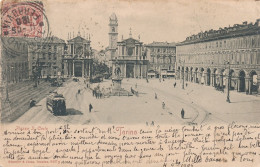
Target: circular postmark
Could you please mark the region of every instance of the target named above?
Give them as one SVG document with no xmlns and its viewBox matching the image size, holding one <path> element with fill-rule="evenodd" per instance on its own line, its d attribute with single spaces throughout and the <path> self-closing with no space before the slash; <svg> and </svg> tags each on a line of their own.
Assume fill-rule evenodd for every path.
<svg viewBox="0 0 260 167">
<path fill-rule="evenodd" d="M 28 54 L 28 47 L 32 51 L 36 51 L 38 48 L 36 43 L 40 43 L 42 46 L 48 42 L 50 34 L 48 20 L 44 11 L 43 4 L 40 2 L 14 2 L 10 3 L 3 3 L 2 8 L 2 19 L 1 17 L 2 26 L 1 37 L 2 45 L 6 52 L 13 54 Z"/>
</svg>

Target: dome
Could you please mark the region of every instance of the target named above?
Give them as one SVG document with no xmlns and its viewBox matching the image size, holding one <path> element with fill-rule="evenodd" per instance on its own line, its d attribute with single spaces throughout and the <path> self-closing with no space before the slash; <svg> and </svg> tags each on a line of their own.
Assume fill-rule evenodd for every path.
<svg viewBox="0 0 260 167">
<path fill-rule="evenodd" d="M 111 20 L 117 20 L 116 14 L 114 12 L 110 17 Z"/>
</svg>

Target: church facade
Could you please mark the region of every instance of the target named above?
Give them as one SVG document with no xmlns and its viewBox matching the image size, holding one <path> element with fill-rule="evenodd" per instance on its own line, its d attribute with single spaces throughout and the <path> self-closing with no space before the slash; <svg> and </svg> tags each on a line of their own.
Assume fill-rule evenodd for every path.
<svg viewBox="0 0 260 167">
<path fill-rule="evenodd" d="M 120 77 L 125 78 L 146 78 L 147 76 L 148 65 L 148 61 L 144 51 L 143 43 L 138 40 L 133 38 L 132 36 L 131 29 L 130 30 L 129 38 L 125 39 L 123 39 L 119 42 L 117 42 L 118 38 L 118 25 L 117 18 L 115 14 L 111 14 L 113 15 L 110 17 L 109 32 L 109 46 L 111 55 L 112 67 L 112 77 L 115 77 L 119 72 Z"/>
<path fill-rule="evenodd" d="M 90 43 L 90 39 L 85 39 L 80 36 L 80 34 L 78 34 L 78 36 L 72 39 L 68 40 L 67 46 L 63 56 L 63 68 L 64 76 L 67 77 L 87 77 L 91 78 L 92 77 L 93 69 L 93 59 L 91 51 Z"/>
</svg>

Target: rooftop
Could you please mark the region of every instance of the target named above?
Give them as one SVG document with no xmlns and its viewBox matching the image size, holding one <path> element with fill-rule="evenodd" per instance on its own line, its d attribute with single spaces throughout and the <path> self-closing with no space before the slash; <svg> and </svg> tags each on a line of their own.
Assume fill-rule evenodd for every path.
<svg viewBox="0 0 260 167">
<path fill-rule="evenodd" d="M 72 39 L 68 40 L 68 42 L 77 42 L 75 43 L 80 42 L 86 43 L 91 41 L 89 40 L 88 40 L 80 36 L 78 36 Z"/>
<path fill-rule="evenodd" d="M 146 45 L 144 45 L 149 47 L 150 46 L 163 47 L 175 47 L 176 45 L 176 43 L 174 42 L 170 43 L 166 42 L 157 42 L 153 41 L 155 42 Z"/>
<path fill-rule="evenodd" d="M 237 37 L 241 36 L 250 35 L 260 34 L 260 19 L 257 19 L 255 23 L 249 23 L 249 25 L 246 21 L 241 24 L 234 24 L 232 27 L 228 26 L 230 27 L 219 28 L 218 30 L 214 30 L 212 29 L 207 31 L 192 35 L 186 38 L 186 40 L 177 44 L 177 45 L 181 45 L 193 43 L 202 42 L 227 38 Z"/>
</svg>

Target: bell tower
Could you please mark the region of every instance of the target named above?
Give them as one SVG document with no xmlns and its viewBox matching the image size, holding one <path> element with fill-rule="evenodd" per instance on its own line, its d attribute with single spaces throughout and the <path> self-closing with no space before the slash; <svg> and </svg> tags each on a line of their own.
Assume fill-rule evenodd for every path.
<svg viewBox="0 0 260 167">
<path fill-rule="evenodd" d="M 117 48 L 118 36 L 118 21 L 116 16 L 114 12 L 110 17 L 109 20 L 109 50 L 111 50 L 111 52 L 115 52 Z"/>
</svg>

